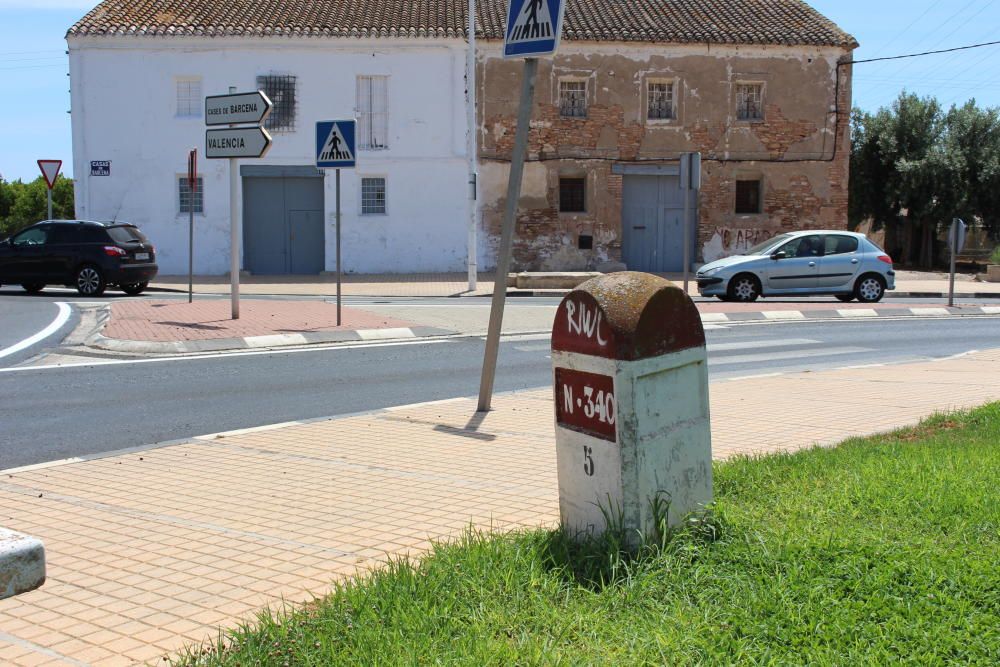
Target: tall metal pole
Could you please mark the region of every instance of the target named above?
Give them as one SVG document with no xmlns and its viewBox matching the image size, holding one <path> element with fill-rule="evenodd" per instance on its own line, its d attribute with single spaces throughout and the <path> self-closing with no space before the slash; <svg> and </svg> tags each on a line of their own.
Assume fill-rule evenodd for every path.
<svg viewBox="0 0 1000 667">
<path fill-rule="evenodd" d="M 494 384 L 506 294 L 506 279 L 509 271 L 516 213 L 519 201 L 528 141 L 530 120 L 538 65 L 538 58 L 526 58 L 524 64 L 522 87 L 514 147 L 512 155 L 500 246 L 498 254 L 491 311 L 480 388 L 478 408 L 480 412 L 490 410 Z"/>
<path fill-rule="evenodd" d="M 341 326 L 342 321 L 341 316 L 341 305 L 342 294 L 341 285 L 342 275 L 341 252 L 341 171 L 338 167 L 336 170 L 336 255 L 337 277 L 337 326 Z"/>
<path fill-rule="evenodd" d="M 193 250 L 194 228 L 194 208 L 197 195 L 197 177 L 189 181 L 190 188 L 189 213 L 189 303 L 193 303 Z M 189 176 L 191 173 L 191 168 L 189 165 Z"/>
<path fill-rule="evenodd" d="M 231 263 L 230 267 L 231 279 L 231 299 L 232 319 L 239 319 L 239 287 L 240 243 L 237 213 L 238 204 L 237 200 L 238 180 L 238 172 L 237 159 L 229 158 L 230 192 L 230 221 Z M 236 86 L 228 88 L 230 94 L 236 94 Z M 234 124 L 228 127 L 236 127 Z"/>
<path fill-rule="evenodd" d="M 477 287 L 477 239 L 478 217 L 477 197 L 478 177 L 477 135 L 478 131 L 476 109 L 476 37 L 475 28 L 476 0 L 468 0 L 468 42 L 466 72 L 467 130 L 467 145 L 469 180 L 469 212 L 467 248 L 468 280 L 468 291 L 475 291 Z"/>
<path fill-rule="evenodd" d="M 951 246 L 949 290 L 948 307 L 954 307 L 954 290 L 956 267 L 956 256 L 958 249 L 958 221 L 953 219 L 950 232 L 950 248 Z"/>
<path fill-rule="evenodd" d="M 691 186 L 693 176 L 692 171 L 692 162 L 690 153 L 684 153 L 681 158 L 687 163 L 686 180 L 682 183 L 684 204 L 683 221 L 683 289 L 685 294 L 688 294 L 689 282 L 690 252 L 690 222 L 689 218 Z"/>
</svg>

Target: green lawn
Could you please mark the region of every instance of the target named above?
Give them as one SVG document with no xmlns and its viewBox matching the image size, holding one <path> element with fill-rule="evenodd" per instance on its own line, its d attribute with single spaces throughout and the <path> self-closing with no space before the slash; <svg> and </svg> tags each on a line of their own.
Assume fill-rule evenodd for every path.
<svg viewBox="0 0 1000 667">
<path fill-rule="evenodd" d="M 302 610 L 260 618 L 255 626 L 231 633 L 216 649 L 178 659 L 178 664 L 266 665 L 399 664 L 679 664 L 702 663 L 858 665 L 903 661 L 915 664 L 1000 664 L 1000 403 L 970 412 L 935 418 L 916 428 L 886 436 L 848 441 L 838 447 L 763 458 L 735 460 L 715 466 L 716 504 L 711 518 L 675 535 L 667 544 L 631 558 L 609 543 L 573 549 L 559 532 L 540 531 L 504 536 L 469 536 L 462 544 L 441 546 L 416 566 L 397 564 Z"/>
</svg>

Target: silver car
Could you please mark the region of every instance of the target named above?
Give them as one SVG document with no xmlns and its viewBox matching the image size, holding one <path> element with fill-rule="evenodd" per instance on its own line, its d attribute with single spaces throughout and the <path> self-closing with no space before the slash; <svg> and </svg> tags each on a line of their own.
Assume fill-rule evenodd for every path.
<svg viewBox="0 0 1000 667">
<path fill-rule="evenodd" d="M 844 303 L 856 299 L 867 304 L 880 301 L 887 290 L 895 289 L 892 259 L 880 248 L 862 234 L 839 231 L 810 230 L 782 234 L 747 250 L 746 254 L 732 256 L 705 264 L 697 271 L 697 282 L 701 296 L 714 296 L 727 301 L 751 302 L 762 296 L 815 295 L 833 295 Z"/>
</svg>

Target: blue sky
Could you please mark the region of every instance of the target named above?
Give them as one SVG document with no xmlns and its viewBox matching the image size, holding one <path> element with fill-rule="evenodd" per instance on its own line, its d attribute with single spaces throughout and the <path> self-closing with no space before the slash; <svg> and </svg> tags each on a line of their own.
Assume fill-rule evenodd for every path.
<svg viewBox="0 0 1000 667">
<path fill-rule="evenodd" d="M 62 159 L 68 169 L 71 158 L 71 144 L 65 30 L 97 2 L 82 0 L 0 0 L 0 91 L 4 91 L 0 109 L 0 174 L 7 179 L 34 179 L 38 174 L 36 159 Z M 1000 39 L 1000 3 L 992 0 L 812 0 L 810 4 L 856 37 L 862 46 L 854 55 L 860 59 L 940 49 Z M 944 104 L 961 103 L 973 96 L 983 106 L 1000 106 L 1000 45 L 981 49 L 915 59 L 856 65 L 854 95 L 855 104 L 869 111 L 890 103 L 903 88 L 924 95 L 936 95 Z"/>
</svg>

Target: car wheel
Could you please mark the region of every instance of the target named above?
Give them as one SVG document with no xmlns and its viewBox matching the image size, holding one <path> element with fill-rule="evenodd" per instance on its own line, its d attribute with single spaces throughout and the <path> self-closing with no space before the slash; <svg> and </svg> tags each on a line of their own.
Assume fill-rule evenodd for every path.
<svg viewBox="0 0 1000 667">
<path fill-rule="evenodd" d="M 853 301 L 855 297 L 853 294 L 846 295 L 842 294 L 834 295 L 839 301 L 847 303 Z"/>
<path fill-rule="evenodd" d="M 880 301 L 884 295 L 886 286 L 884 279 L 877 275 L 869 274 L 859 279 L 855 288 L 855 295 L 859 302 L 866 303 L 874 303 Z"/>
<path fill-rule="evenodd" d="M 29 294 L 36 294 L 40 292 L 44 289 L 45 285 L 44 283 L 22 283 L 21 285 L 24 290 Z"/>
<path fill-rule="evenodd" d="M 148 281 L 136 283 L 126 284 L 122 284 L 121 288 L 126 294 L 131 295 L 137 295 L 141 293 L 146 289 L 148 285 Z"/>
<path fill-rule="evenodd" d="M 727 299 L 731 301 L 746 302 L 753 302 L 760 296 L 761 288 L 759 280 L 753 274 L 739 274 L 730 280 L 727 291 Z"/>
<path fill-rule="evenodd" d="M 88 264 L 79 268 L 76 274 L 76 288 L 81 295 L 88 296 L 100 296 L 104 291 L 106 286 L 103 274 L 97 266 Z"/>
</svg>

